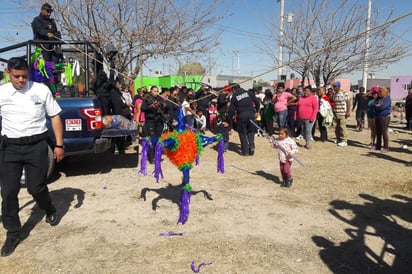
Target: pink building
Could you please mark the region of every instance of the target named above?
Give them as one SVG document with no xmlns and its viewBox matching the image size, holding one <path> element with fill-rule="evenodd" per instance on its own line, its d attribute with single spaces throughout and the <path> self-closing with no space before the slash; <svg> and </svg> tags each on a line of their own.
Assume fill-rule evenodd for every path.
<svg viewBox="0 0 412 274">
<path fill-rule="evenodd" d="M 392 99 L 402 99 L 406 97 L 407 95 L 408 89 L 412 87 L 412 76 L 392 76 L 390 79 L 390 83 L 391 93 L 390 95 Z"/>
<path fill-rule="evenodd" d="M 334 82 L 338 81 L 341 82 L 341 89 L 345 91 L 350 91 L 350 79 L 344 78 L 338 78 L 333 80 L 332 80 L 330 84 L 330 88 L 332 86 Z M 285 81 L 285 86 L 286 90 L 287 88 L 291 89 L 292 88 L 301 85 L 301 79 L 290 79 Z M 311 79 L 309 83 L 306 79 L 304 86 L 310 85 L 313 87 L 315 87 L 315 82 L 312 80 Z M 277 82 L 279 81 L 274 81 L 274 86 L 276 89 Z M 329 86 L 326 87 L 329 88 Z"/>
</svg>

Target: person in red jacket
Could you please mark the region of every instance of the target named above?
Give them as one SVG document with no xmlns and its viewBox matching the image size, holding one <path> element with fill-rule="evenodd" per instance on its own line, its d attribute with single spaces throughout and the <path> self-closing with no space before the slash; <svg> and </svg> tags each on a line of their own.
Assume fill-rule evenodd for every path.
<svg viewBox="0 0 412 274">
<path fill-rule="evenodd" d="M 299 98 L 295 114 L 297 119 L 298 119 L 303 127 L 303 131 L 305 142 L 305 149 L 311 149 L 312 128 L 316 119 L 318 110 L 318 100 L 314 94 L 313 90 L 311 86 L 306 86 L 304 89 L 304 93 L 302 97 Z"/>
</svg>

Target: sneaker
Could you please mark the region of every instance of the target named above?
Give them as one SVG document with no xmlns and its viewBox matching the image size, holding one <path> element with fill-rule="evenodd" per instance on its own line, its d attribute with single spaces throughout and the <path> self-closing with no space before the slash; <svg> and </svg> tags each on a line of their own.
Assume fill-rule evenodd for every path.
<svg viewBox="0 0 412 274">
<path fill-rule="evenodd" d="M 381 150 L 382 153 L 387 153 L 388 151 L 389 150 L 384 148 L 382 149 Z"/>
<path fill-rule="evenodd" d="M 372 145 L 370 148 L 370 150 L 374 151 L 375 149 L 376 151 L 376 146 Z"/>
<path fill-rule="evenodd" d="M 336 145 L 343 147 L 343 146 L 347 146 L 347 142 L 346 142 L 342 141 L 344 142 L 340 142 Z"/>
<path fill-rule="evenodd" d="M 298 140 L 302 140 L 303 138 L 303 136 L 301 135 L 298 136 L 294 139 Z"/>
</svg>

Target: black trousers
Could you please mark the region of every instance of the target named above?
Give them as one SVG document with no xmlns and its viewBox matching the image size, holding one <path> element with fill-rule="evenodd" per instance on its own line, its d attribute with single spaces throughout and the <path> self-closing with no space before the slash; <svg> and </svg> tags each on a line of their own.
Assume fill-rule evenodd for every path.
<svg viewBox="0 0 412 274">
<path fill-rule="evenodd" d="M 385 149 L 389 149 L 389 143 L 388 128 L 390 121 L 390 116 L 386 116 L 388 117 L 379 117 L 375 118 L 376 130 L 376 138 L 377 136 L 376 143 L 376 149 L 379 150 L 382 148 L 382 138 L 383 140 L 383 148 Z"/>
<path fill-rule="evenodd" d="M 158 138 L 160 138 L 163 132 L 164 124 L 162 120 L 151 120 L 146 119 L 145 123 L 145 127 L 148 135 L 151 139 L 151 145 L 148 150 L 148 159 L 150 163 L 153 163 L 154 159 L 155 146 L 156 146 Z"/>
<path fill-rule="evenodd" d="M 250 153 L 250 150 L 254 150 L 255 148 L 254 136 L 256 132 L 256 129 L 254 125 L 248 120 L 239 120 L 237 126 L 237 130 L 238 132 L 241 145 L 241 149 L 242 153 L 246 155 Z"/>
<path fill-rule="evenodd" d="M 33 197 L 40 209 L 45 210 L 47 215 L 53 213 L 55 209 L 52 204 L 47 185 L 48 153 L 48 144 L 46 139 L 33 144 L 26 145 L 8 144 L 4 148 L 0 149 L 0 180 L 2 203 L 2 220 L 3 226 L 7 231 L 7 236 L 16 236 L 20 234 L 21 226 L 19 215 L 19 206 L 18 195 L 21 186 L 20 181 L 24 166 L 26 173 L 26 184 L 28 191 Z"/>
<path fill-rule="evenodd" d="M 320 134 L 320 140 L 323 142 L 327 141 L 328 137 L 327 130 L 326 126 L 323 125 L 324 117 L 318 113 L 317 117 L 317 121 Z"/>
</svg>

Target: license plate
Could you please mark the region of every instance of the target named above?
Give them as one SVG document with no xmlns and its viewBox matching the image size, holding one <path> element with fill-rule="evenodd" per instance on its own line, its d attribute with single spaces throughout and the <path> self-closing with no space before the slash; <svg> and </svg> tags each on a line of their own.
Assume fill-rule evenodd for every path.
<svg viewBox="0 0 412 274">
<path fill-rule="evenodd" d="M 81 119 L 66 119 L 65 122 L 65 130 L 68 131 L 81 131 L 82 129 L 82 123 Z"/>
</svg>

